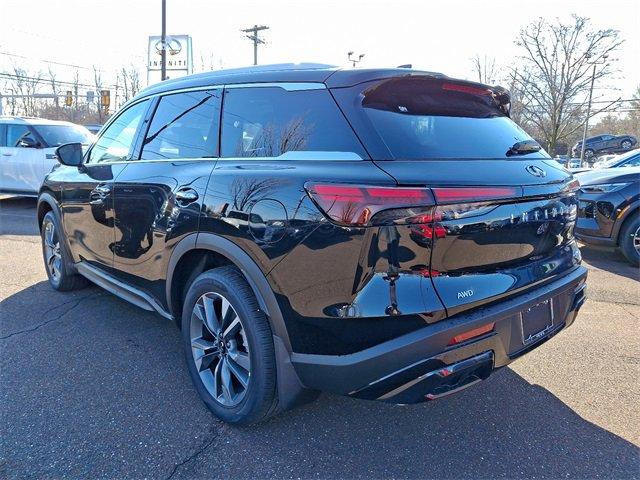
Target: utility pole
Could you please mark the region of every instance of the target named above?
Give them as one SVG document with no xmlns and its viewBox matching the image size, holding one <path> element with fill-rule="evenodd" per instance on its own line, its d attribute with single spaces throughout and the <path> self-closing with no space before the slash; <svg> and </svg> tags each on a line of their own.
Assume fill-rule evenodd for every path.
<svg viewBox="0 0 640 480">
<path fill-rule="evenodd" d="M 357 59 L 351 57 L 354 53 L 353 51 L 349 51 L 348 54 L 348 61 L 352 62 L 352 66 L 355 68 L 357 64 L 357 63 L 361 62 L 363 58 L 365 55 L 364 53 L 359 55 Z"/>
<path fill-rule="evenodd" d="M 604 55 L 601 62 L 593 62 L 592 64 L 593 66 L 592 75 L 589 93 L 587 109 L 582 141 L 580 159 L 580 165 L 583 166 L 585 149 L 586 147 L 586 141 L 590 116 L 593 91 L 596 73 L 596 68 L 598 64 L 605 63 L 608 56 Z"/>
<path fill-rule="evenodd" d="M 161 37 L 161 80 L 163 81 L 167 79 L 166 72 L 166 0 L 162 0 L 162 4 Z"/>
<path fill-rule="evenodd" d="M 258 32 L 260 31 L 269 29 L 269 27 L 262 25 L 263 26 L 254 25 L 254 27 L 249 28 L 240 30 L 244 33 L 247 33 L 246 38 L 252 40 L 254 45 L 254 65 L 257 65 L 257 58 L 258 44 L 265 44 L 265 41 L 258 37 Z"/>
</svg>

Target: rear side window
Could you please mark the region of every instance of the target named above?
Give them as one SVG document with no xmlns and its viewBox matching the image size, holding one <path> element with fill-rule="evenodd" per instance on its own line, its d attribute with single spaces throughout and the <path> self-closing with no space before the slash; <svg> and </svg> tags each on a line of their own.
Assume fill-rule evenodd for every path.
<svg viewBox="0 0 640 480">
<path fill-rule="evenodd" d="M 533 139 L 509 118 L 491 91 L 486 88 L 472 84 L 428 77 L 414 76 L 396 78 L 352 88 L 350 96 L 359 106 L 352 113 L 363 117 L 358 123 L 362 128 L 373 129 L 380 137 L 394 158 L 403 159 L 454 159 L 550 158 L 543 150 L 518 157 L 510 157 L 507 153 L 515 143 Z M 369 131 L 360 137 L 366 138 Z"/>
<path fill-rule="evenodd" d="M 225 90 L 221 146 L 221 157 L 277 157 L 287 152 L 335 152 L 356 154 L 362 158 L 367 158 L 365 151 L 328 91 L 320 90 L 289 91 L 278 87 L 249 87 L 245 88 L 233 88 Z"/>
<path fill-rule="evenodd" d="M 141 159 L 149 160 L 154 159 L 206 158 L 218 156 L 218 133 L 219 129 L 221 90 L 208 90 L 181 93 L 163 96 L 160 101 L 143 144 Z"/>
</svg>

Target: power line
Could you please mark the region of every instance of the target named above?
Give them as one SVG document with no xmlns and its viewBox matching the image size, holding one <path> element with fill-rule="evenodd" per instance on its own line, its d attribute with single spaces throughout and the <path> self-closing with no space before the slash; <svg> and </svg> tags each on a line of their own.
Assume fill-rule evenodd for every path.
<svg viewBox="0 0 640 480">
<path fill-rule="evenodd" d="M 93 71 L 90 68 L 77 65 L 43 59 L 39 59 L 21 55 L 4 52 L 0 52 L 0 55 L 2 55 L 29 60 L 52 64 L 86 70 Z M 95 69 L 97 70 L 104 73 L 104 70 L 100 69 Z"/>
<path fill-rule="evenodd" d="M 0 72 L 0 78 L 12 79 L 17 80 L 24 80 L 40 82 L 51 83 L 51 78 L 35 77 L 25 76 L 6 73 Z M 96 88 L 96 84 L 88 84 L 72 82 L 65 81 L 55 80 L 55 83 L 61 85 L 75 86 L 92 88 Z M 103 86 L 111 87 L 115 88 L 117 85 L 105 85 Z"/>
</svg>

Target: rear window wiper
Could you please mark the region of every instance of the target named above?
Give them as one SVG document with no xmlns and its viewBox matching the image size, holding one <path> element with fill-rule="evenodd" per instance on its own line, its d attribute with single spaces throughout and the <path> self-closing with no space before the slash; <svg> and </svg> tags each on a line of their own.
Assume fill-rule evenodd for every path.
<svg viewBox="0 0 640 480">
<path fill-rule="evenodd" d="M 506 156 L 523 155 L 540 151 L 542 148 L 536 141 L 532 140 L 526 140 L 524 141 L 518 142 L 511 146 L 507 152 L 506 151 Z"/>
</svg>

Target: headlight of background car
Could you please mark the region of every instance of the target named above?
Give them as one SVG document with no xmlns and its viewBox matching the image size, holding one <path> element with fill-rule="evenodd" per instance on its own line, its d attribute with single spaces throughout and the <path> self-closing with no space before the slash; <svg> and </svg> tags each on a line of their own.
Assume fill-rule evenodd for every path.
<svg viewBox="0 0 640 480">
<path fill-rule="evenodd" d="M 626 187 L 630 183 L 613 183 L 609 184 L 604 184 L 590 185 L 582 186 L 581 189 L 584 193 L 605 193 L 614 192 Z"/>
</svg>

